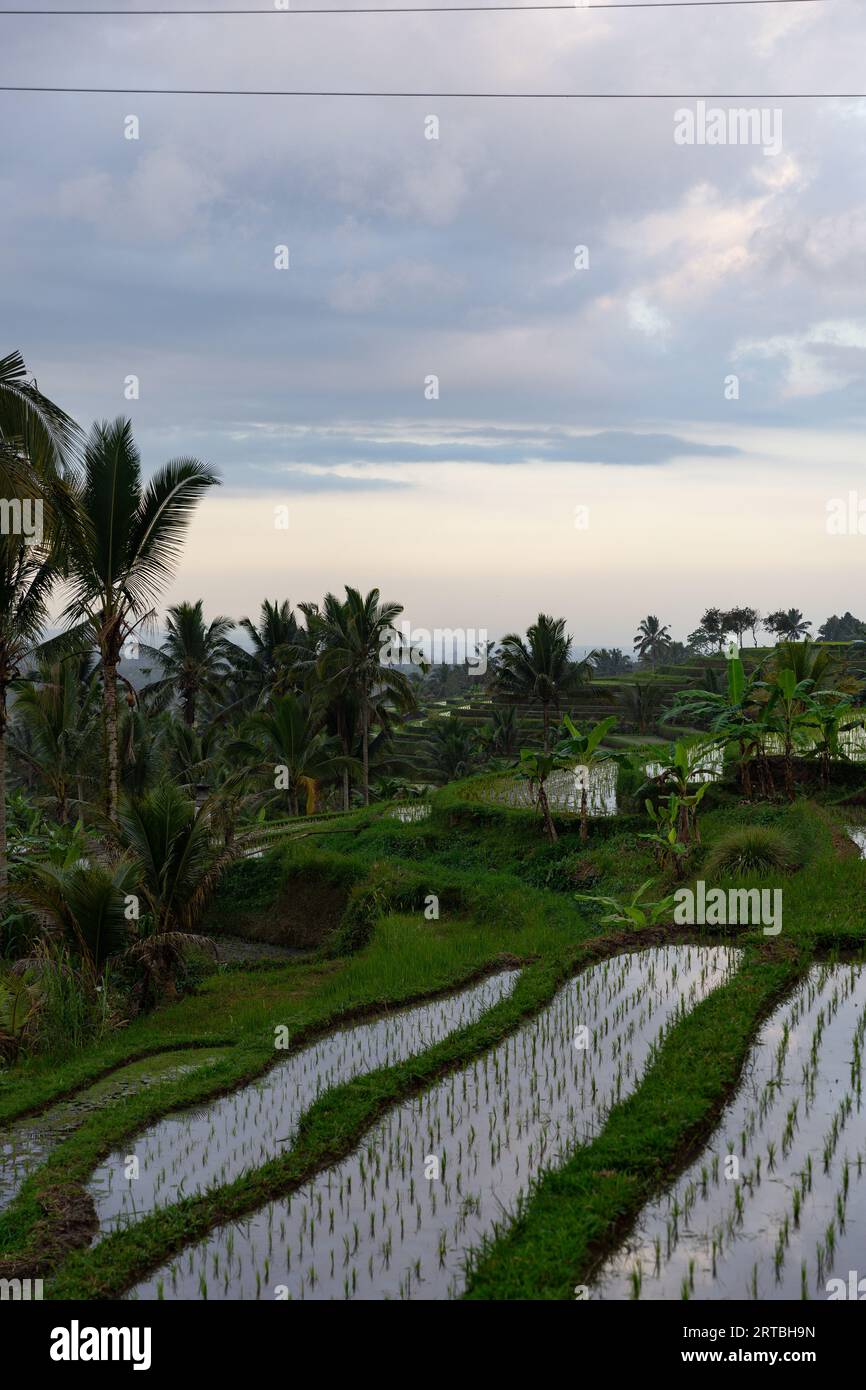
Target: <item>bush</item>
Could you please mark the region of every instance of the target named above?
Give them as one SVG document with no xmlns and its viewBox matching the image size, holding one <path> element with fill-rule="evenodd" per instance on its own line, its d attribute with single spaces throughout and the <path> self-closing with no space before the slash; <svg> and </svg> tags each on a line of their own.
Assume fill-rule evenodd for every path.
<svg viewBox="0 0 866 1390">
<path fill-rule="evenodd" d="M 780 830 L 767 826 L 754 826 L 730 832 L 712 846 L 705 862 L 705 871 L 708 877 L 723 877 L 757 875 L 765 875 L 775 872 L 789 873 L 800 867 L 802 858 L 792 840 Z"/>
</svg>

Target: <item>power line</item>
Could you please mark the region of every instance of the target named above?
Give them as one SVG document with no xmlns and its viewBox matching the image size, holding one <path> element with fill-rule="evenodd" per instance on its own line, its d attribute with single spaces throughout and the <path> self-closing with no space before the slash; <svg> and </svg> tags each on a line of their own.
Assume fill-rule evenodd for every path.
<svg viewBox="0 0 866 1390">
<path fill-rule="evenodd" d="M 297 8 L 292 9 L 264 8 L 126 9 L 122 10 L 100 9 L 22 9 L 0 8 L 0 15 L 19 16 L 89 17 L 186 16 L 232 16 L 278 14 L 330 15 L 375 14 L 562 11 L 578 9 L 618 9 L 689 8 L 781 4 L 810 4 L 831 3 L 831 0 L 610 0 L 610 4 L 599 0 L 577 1 L 570 4 L 544 4 L 436 5 L 400 6 Z"/>
<path fill-rule="evenodd" d="M 839 100 L 866 100 L 866 93 L 822 92 L 732 93 L 689 92 L 681 93 L 646 92 L 559 92 L 389 91 L 271 89 L 160 89 L 0 85 L 0 92 L 103 95 L 210 96 L 278 98 L 420 99 L 537 100 L 599 100 L 606 101 L 627 100 L 732 101 Z"/>
</svg>

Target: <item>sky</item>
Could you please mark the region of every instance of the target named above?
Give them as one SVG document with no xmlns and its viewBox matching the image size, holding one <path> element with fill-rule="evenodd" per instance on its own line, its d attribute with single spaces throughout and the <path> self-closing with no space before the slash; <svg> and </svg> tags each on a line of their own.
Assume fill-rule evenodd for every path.
<svg viewBox="0 0 866 1390">
<path fill-rule="evenodd" d="M 866 530 L 866 105 L 863 66 L 866 14 L 856 0 L 807 3 L 518 13 L 189 16 L 0 16 L 0 86 L 175 87 L 336 91 L 663 93 L 661 100 L 166 96 L 0 92 L 0 274 L 4 352 L 19 347 L 41 387 L 82 422 L 129 415 L 148 474 L 168 458 L 193 454 L 217 468 L 223 482 L 201 505 L 165 603 L 203 597 L 207 616 L 255 614 L 263 597 L 313 600 L 348 583 L 400 602 L 414 627 L 467 627 L 494 636 L 526 626 L 540 610 L 565 616 L 578 644 L 629 646 L 640 618 L 654 612 L 682 639 L 708 606 L 800 607 L 815 625 L 846 608 L 865 618 Z M 728 122 L 729 108 L 757 109 L 765 134 Z M 820 93 L 820 99 L 772 99 L 778 93 Z M 848 522 L 827 528 L 840 499 Z"/>
</svg>

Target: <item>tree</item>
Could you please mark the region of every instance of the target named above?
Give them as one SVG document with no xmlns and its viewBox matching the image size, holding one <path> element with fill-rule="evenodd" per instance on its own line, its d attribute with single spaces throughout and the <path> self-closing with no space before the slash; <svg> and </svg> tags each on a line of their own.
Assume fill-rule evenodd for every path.
<svg viewBox="0 0 866 1390">
<path fill-rule="evenodd" d="M 294 685 L 286 669 L 287 661 L 292 668 L 301 657 L 310 655 L 310 644 L 307 632 L 299 624 L 289 600 L 275 601 L 264 600 L 261 606 L 258 622 L 254 623 L 249 617 L 243 617 L 238 625 L 252 643 L 252 652 L 239 654 L 236 648 L 239 670 L 243 679 L 250 684 L 255 699 L 264 700 L 273 692 L 281 694 Z"/>
<path fill-rule="evenodd" d="M 530 798 L 535 800 L 541 814 L 545 830 L 551 844 L 555 844 L 558 838 L 554 822 L 552 818 L 546 793 L 546 781 L 556 770 L 561 770 L 565 766 L 555 753 L 532 750 L 524 748 L 521 752 L 515 775 L 527 781 Z"/>
<path fill-rule="evenodd" d="M 810 621 L 804 621 L 801 611 L 795 608 L 791 608 L 787 610 L 778 610 L 768 615 L 764 620 L 764 627 L 775 636 L 777 642 L 782 641 L 797 641 L 806 636 L 811 625 Z"/>
<path fill-rule="evenodd" d="M 640 623 L 634 639 L 634 650 L 640 659 L 645 660 L 648 656 L 654 668 L 659 656 L 663 655 L 671 640 L 669 626 L 661 624 L 657 616 L 648 614 Z"/>
<path fill-rule="evenodd" d="M 593 653 L 592 659 L 595 675 L 602 677 L 609 677 L 629 673 L 633 668 L 633 660 L 618 648 L 611 649 L 601 648 Z"/>
<path fill-rule="evenodd" d="M 60 824 L 68 824 L 71 801 L 82 802 L 84 784 L 90 780 L 91 752 L 97 727 L 99 692 L 88 663 L 70 659 L 41 667 L 37 678 L 16 684 L 13 729 L 23 728 L 28 735 L 26 743 L 14 745 L 14 756 L 24 762 L 48 791 L 49 803 Z"/>
<path fill-rule="evenodd" d="M 42 631 L 47 618 L 47 602 L 58 573 L 55 557 L 43 547 L 31 545 L 24 536 L 0 533 L 0 914 L 5 907 L 8 891 L 8 847 L 6 809 L 6 763 L 9 690 L 21 673 L 24 660 L 30 654 Z"/>
<path fill-rule="evenodd" d="M 61 866 L 35 863 L 27 866 L 23 879 L 16 887 L 16 893 L 46 916 L 61 930 L 80 957 L 86 981 L 91 989 L 95 987 L 110 956 L 123 950 L 129 944 L 130 924 L 126 916 L 127 903 L 139 890 L 140 865 L 125 855 L 111 865 L 81 863 Z"/>
<path fill-rule="evenodd" d="M 662 681 L 653 676 L 648 679 L 630 682 L 621 686 L 621 696 L 623 707 L 639 733 L 647 732 L 651 723 L 655 720 L 667 689 Z"/>
<path fill-rule="evenodd" d="M 437 774 L 447 781 L 465 777 L 471 772 L 478 758 L 479 742 L 475 730 L 462 727 L 459 721 L 443 720 L 430 733 L 419 750 L 426 764 Z"/>
<path fill-rule="evenodd" d="M 512 757 L 516 755 L 521 734 L 515 706 L 508 705 L 494 708 L 490 719 L 481 728 L 479 738 L 486 752 L 492 756 Z"/>
<path fill-rule="evenodd" d="M 4 523 L 0 540 L 0 913 L 6 904 L 8 882 L 6 807 L 6 766 L 7 700 L 9 687 L 19 674 L 21 662 L 39 636 L 47 614 L 46 602 L 57 573 L 55 546 L 58 514 L 65 514 L 68 505 L 62 476 L 68 472 L 78 438 L 78 426 L 30 381 L 20 352 L 14 351 L 0 359 L 0 493 L 5 503 L 30 501 L 47 506 L 48 514 L 28 537 Z"/>
<path fill-rule="evenodd" d="M 854 617 L 850 611 L 846 611 L 841 617 L 834 615 L 827 618 L 824 624 L 819 628 L 817 636 L 819 641 L 836 643 L 866 640 L 866 623 Z"/>
<path fill-rule="evenodd" d="M 251 774 L 268 778 L 272 788 L 287 792 L 288 810 L 291 815 L 300 815 L 300 797 L 305 794 L 308 810 L 312 810 L 318 783 L 336 778 L 344 763 L 337 740 L 328 736 L 314 718 L 307 701 L 289 693 L 273 699 L 268 707 L 251 715 L 246 724 L 246 738 L 231 745 L 228 751 L 234 756 L 254 760 L 248 769 Z"/>
<path fill-rule="evenodd" d="M 364 804 L 369 805 L 369 785 L 370 728 L 385 696 L 405 712 L 415 707 L 413 687 L 407 676 L 385 659 L 393 645 L 395 620 L 403 610 L 401 605 L 392 602 L 380 603 L 380 591 L 374 588 L 366 596 L 346 585 L 344 602 L 329 593 L 325 597 L 321 611 L 309 609 L 308 620 L 312 637 L 318 642 L 320 653 L 316 667 L 336 697 L 346 697 L 357 712 L 361 727 L 362 759 L 362 785 Z"/>
<path fill-rule="evenodd" d="M 573 662 L 570 657 L 572 638 L 566 631 L 565 620 L 540 613 L 536 621 L 528 628 L 525 640 L 515 633 L 503 637 L 498 656 L 498 668 L 493 687 L 499 694 L 512 703 L 536 703 L 541 705 L 545 753 L 550 751 L 550 721 L 552 712 L 558 712 L 561 702 L 578 688 L 589 681 L 592 671 L 591 661 Z"/>
<path fill-rule="evenodd" d="M 725 623 L 726 615 L 718 608 L 708 608 L 701 617 L 699 626 L 688 638 L 688 644 L 703 652 L 707 647 L 714 648 L 721 655 L 729 630 Z"/>
<path fill-rule="evenodd" d="M 753 634 L 760 619 L 757 609 L 742 606 L 727 610 L 720 616 L 726 631 L 736 633 L 738 647 L 743 648 L 743 633 L 750 629 Z"/>
<path fill-rule="evenodd" d="M 197 702 L 202 695 L 215 699 L 224 686 L 241 651 L 227 636 L 234 625 L 228 617 L 216 617 L 206 626 L 203 615 L 203 602 L 200 598 L 195 604 L 183 602 L 168 609 L 166 623 L 166 639 L 158 650 L 141 645 L 141 652 L 160 663 L 163 674 L 161 679 L 145 687 L 141 696 L 165 694 L 176 691 L 180 698 L 183 720 L 190 728 L 196 725 Z"/>
<path fill-rule="evenodd" d="M 98 650 L 102 676 L 106 767 L 106 809 L 110 821 L 116 820 L 119 782 L 117 689 L 118 667 L 125 642 L 143 623 L 154 620 L 154 599 L 173 574 L 194 508 L 207 489 L 219 483 L 217 476 L 196 458 L 178 458 L 167 463 L 143 487 L 139 455 L 128 420 L 95 423 L 85 445 L 82 482 L 75 484 L 76 515 L 66 540 L 71 596 L 63 617 L 69 626 L 65 644 L 89 642 Z"/>
<path fill-rule="evenodd" d="M 28 380 L 27 369 L 19 351 L 14 351 L 0 359 L 0 494 L 9 497 L 24 493 L 45 498 L 45 484 L 67 472 L 73 463 L 80 436 L 79 428 L 69 416 L 40 392 L 35 381 Z"/>
</svg>

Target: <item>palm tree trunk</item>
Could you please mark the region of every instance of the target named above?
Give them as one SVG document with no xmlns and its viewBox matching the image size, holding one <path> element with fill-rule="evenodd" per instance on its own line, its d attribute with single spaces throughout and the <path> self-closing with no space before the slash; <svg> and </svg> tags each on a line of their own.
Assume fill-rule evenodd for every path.
<svg viewBox="0 0 866 1390">
<path fill-rule="evenodd" d="M 349 773 L 348 768 L 344 768 L 342 773 L 343 807 L 344 811 L 350 810 L 350 794 Z"/>
<path fill-rule="evenodd" d="M 365 686 L 362 696 L 363 701 L 362 720 L 362 748 L 363 770 L 363 791 L 364 805 L 369 806 L 369 706 L 367 698 L 367 691 Z"/>
<path fill-rule="evenodd" d="M 8 892 L 8 847 L 6 805 L 6 691 L 4 686 L 0 692 L 0 914 L 5 908 Z"/>
<path fill-rule="evenodd" d="M 588 838 L 588 790 L 586 782 L 581 786 L 580 821 L 580 839 L 585 842 Z M 587 769 L 587 780 L 588 782 L 589 769 Z"/>
<path fill-rule="evenodd" d="M 542 705 L 543 711 L 543 726 L 544 752 L 547 753 L 550 751 L 549 742 L 549 707 L 546 701 Z"/>
<path fill-rule="evenodd" d="M 109 662 L 103 664 L 103 706 L 105 722 L 106 752 L 106 807 L 108 818 L 112 821 L 116 820 L 118 800 L 118 732 L 117 709 L 117 665 Z"/>
</svg>

